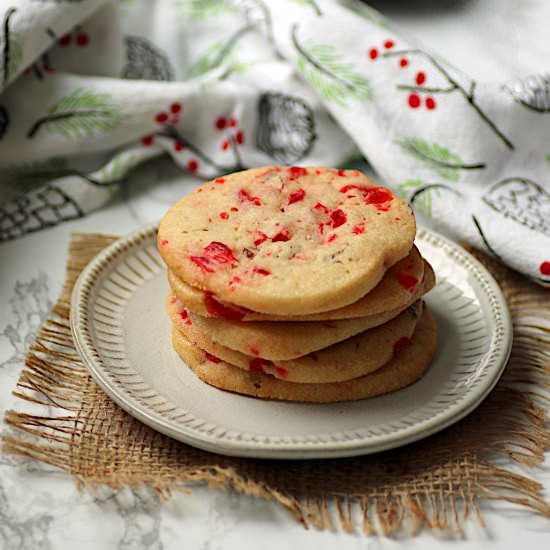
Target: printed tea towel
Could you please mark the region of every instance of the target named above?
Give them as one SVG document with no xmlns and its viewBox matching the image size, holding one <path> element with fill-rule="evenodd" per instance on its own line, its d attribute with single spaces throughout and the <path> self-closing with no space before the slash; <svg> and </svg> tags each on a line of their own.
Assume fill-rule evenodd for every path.
<svg viewBox="0 0 550 550">
<path fill-rule="evenodd" d="M 9 240 L 38 229 L 81 216 L 107 203 L 118 185 L 130 171 L 151 158 L 168 154 L 181 169 L 203 178 L 266 163 L 343 165 L 359 149 L 377 172 L 438 228 L 480 247 L 540 283 L 550 285 L 550 74 L 533 75 L 512 84 L 477 82 L 436 55 L 404 40 L 381 15 L 358 0 L 124 0 L 0 0 L 0 240 Z"/>
</svg>

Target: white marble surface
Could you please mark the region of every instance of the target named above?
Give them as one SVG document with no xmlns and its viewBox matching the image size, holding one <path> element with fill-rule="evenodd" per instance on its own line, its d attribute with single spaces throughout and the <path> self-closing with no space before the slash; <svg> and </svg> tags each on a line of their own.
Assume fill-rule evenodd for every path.
<svg viewBox="0 0 550 550">
<path fill-rule="evenodd" d="M 236 494 L 195 488 L 192 496 L 178 495 L 164 503 L 149 491 L 78 493 L 72 479 L 57 471 L 32 462 L 0 454 L 0 550 L 99 549 L 135 550 L 186 549 L 220 550 L 257 548 L 259 543 L 266 550 L 284 547 L 362 549 L 431 549 L 447 547 L 472 550 L 478 548 L 512 549 L 521 546 L 534 550 L 550 548 L 550 521 L 506 505 L 485 506 L 486 531 L 470 521 L 463 539 L 451 542 L 435 534 L 425 533 L 414 539 L 379 539 L 340 533 L 305 531 L 283 510 L 273 504 Z M 61 288 L 68 237 L 71 231 L 98 231 L 121 234 L 158 219 L 169 204 L 192 188 L 196 182 L 181 176 L 161 162 L 142 170 L 126 186 L 115 204 L 84 219 L 68 223 L 0 246 L 0 411 L 21 405 L 10 394 L 19 373 L 25 348 Z M 392 2 L 386 6 L 388 14 L 410 34 L 420 37 L 424 44 L 444 55 L 476 77 L 504 81 L 535 71 L 547 69 L 550 56 L 547 23 L 550 17 L 550 3 L 545 0 L 442 0 L 430 4 L 439 6 L 427 11 L 411 9 L 415 2 Z M 550 500 L 550 453 L 546 454 L 545 465 L 529 473 L 544 484 L 546 498 Z M 408 4 L 409 14 L 403 12 L 403 4 Z M 385 2 L 378 0 L 377 5 L 384 9 Z"/>
</svg>

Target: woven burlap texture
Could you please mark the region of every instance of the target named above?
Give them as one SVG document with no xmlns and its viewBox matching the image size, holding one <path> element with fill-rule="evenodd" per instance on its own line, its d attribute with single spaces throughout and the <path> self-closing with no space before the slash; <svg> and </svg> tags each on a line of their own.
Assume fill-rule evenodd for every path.
<svg viewBox="0 0 550 550">
<path fill-rule="evenodd" d="M 472 515 L 482 522 L 479 504 L 484 500 L 505 500 L 550 517 L 550 504 L 544 500 L 539 482 L 500 466 L 503 456 L 527 469 L 541 463 L 550 441 L 547 417 L 550 383 L 550 329 L 550 294 L 478 252 L 477 257 L 490 269 L 504 290 L 515 324 L 513 352 L 501 381 L 481 406 L 466 419 L 439 434 L 407 447 L 369 456 L 347 459 L 304 461 L 277 461 L 231 458 L 201 451 L 163 436 L 126 414 L 97 387 L 75 351 L 69 327 L 70 294 L 76 278 L 92 257 L 115 239 L 111 235 L 75 234 L 70 244 L 66 280 L 61 296 L 30 349 L 14 394 L 33 404 L 6 412 L 5 421 L 14 429 L 4 437 L 3 450 L 52 464 L 74 475 L 83 487 L 94 488 L 104 484 L 114 489 L 147 485 L 167 498 L 173 490 L 180 490 L 192 482 L 203 481 L 213 488 L 230 488 L 249 495 L 274 500 L 286 508 L 304 527 L 335 528 L 372 534 L 416 533 L 423 527 L 461 533 L 465 518 Z M 48 407 L 37 407 L 36 415 L 27 410 L 39 403 Z"/>
</svg>

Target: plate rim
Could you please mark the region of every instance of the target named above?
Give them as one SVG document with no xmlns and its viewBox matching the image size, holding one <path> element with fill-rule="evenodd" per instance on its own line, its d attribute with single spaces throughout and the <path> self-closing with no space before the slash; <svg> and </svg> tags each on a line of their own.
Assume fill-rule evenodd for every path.
<svg viewBox="0 0 550 550">
<path fill-rule="evenodd" d="M 76 350 L 94 380 L 107 395 L 125 411 L 148 426 L 172 438 L 207 451 L 233 456 L 278 459 L 310 459 L 347 457 L 373 453 L 398 447 L 417 441 L 451 426 L 472 412 L 487 396 L 498 382 L 510 356 L 512 344 L 512 324 L 509 310 L 501 289 L 495 279 L 483 265 L 459 244 L 431 229 L 421 226 L 417 227 L 417 236 L 449 254 L 458 256 L 477 271 L 477 278 L 491 304 L 490 319 L 496 318 L 495 331 L 500 340 L 487 351 L 492 354 L 493 375 L 466 393 L 464 399 L 437 415 L 413 424 L 408 428 L 374 437 L 365 436 L 347 441 L 330 441 L 330 433 L 317 435 L 326 437 L 329 441 L 309 442 L 258 441 L 242 439 L 228 439 L 195 430 L 185 425 L 172 426 L 172 422 L 131 395 L 120 382 L 111 378 L 92 342 L 85 325 L 87 318 L 86 312 L 87 298 L 103 271 L 122 253 L 156 236 L 157 224 L 152 224 L 132 232 L 114 241 L 92 259 L 82 271 L 75 284 L 71 295 L 70 326 Z"/>
</svg>

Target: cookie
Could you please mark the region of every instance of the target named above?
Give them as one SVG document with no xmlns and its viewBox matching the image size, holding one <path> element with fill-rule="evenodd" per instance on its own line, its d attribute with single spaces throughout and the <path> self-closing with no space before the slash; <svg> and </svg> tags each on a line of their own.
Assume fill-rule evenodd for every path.
<svg viewBox="0 0 550 550">
<path fill-rule="evenodd" d="M 279 315 L 303 315 L 332 310 L 354 303 L 377 285 L 387 269 L 409 254 L 415 237 L 415 218 L 407 203 L 387 189 L 376 185 L 360 172 L 324 168 L 266 167 L 235 173 L 206 183 L 174 205 L 161 220 L 158 233 L 158 250 L 171 271 L 189 285 L 211 292 L 220 300 L 263 313 Z"/>
<path fill-rule="evenodd" d="M 422 304 L 420 300 L 387 323 L 314 353 L 292 360 L 275 362 L 246 355 L 218 344 L 206 333 L 201 332 L 194 323 L 187 323 L 176 315 L 171 317 L 174 325 L 189 341 L 212 356 L 242 369 L 269 374 L 282 380 L 299 383 L 330 383 L 348 380 L 369 374 L 386 364 L 401 347 L 408 344 L 422 312 Z"/>
<path fill-rule="evenodd" d="M 326 403 L 332 402 L 360 400 L 377 396 L 401 389 L 419 380 L 428 368 L 436 349 L 437 329 L 433 318 L 426 307 L 409 344 L 401 349 L 388 364 L 372 373 L 352 380 L 322 384 L 303 384 L 283 381 L 266 374 L 247 371 L 231 365 L 214 357 L 209 357 L 204 351 L 190 343 L 176 328 L 172 334 L 174 348 L 186 364 L 205 382 L 218 388 L 250 396 L 275 400 Z"/>
<path fill-rule="evenodd" d="M 274 361 L 290 360 L 325 348 L 352 337 L 365 331 L 384 324 L 394 318 L 421 297 L 424 291 L 424 284 L 413 293 L 409 303 L 399 308 L 374 315 L 363 317 L 330 321 L 286 322 L 242 322 L 218 318 L 207 318 L 190 312 L 176 299 L 170 298 L 169 307 L 176 310 L 171 312 L 171 317 L 183 316 L 188 324 L 192 324 L 204 334 L 208 334 L 211 339 L 221 345 L 248 355 Z"/>
<path fill-rule="evenodd" d="M 422 259 L 416 247 L 413 247 L 411 253 L 388 270 L 378 285 L 366 295 L 353 304 L 334 310 L 316 314 L 291 316 L 281 316 L 258 313 L 220 300 L 212 294 L 190 286 L 169 270 L 168 279 L 172 292 L 187 309 L 204 317 L 216 317 L 244 321 L 307 321 L 334 320 L 361 317 L 380 313 L 401 307 L 409 303 L 412 295 L 425 278 L 429 284 L 426 292 L 435 285 L 435 276 L 429 264 Z"/>
</svg>

